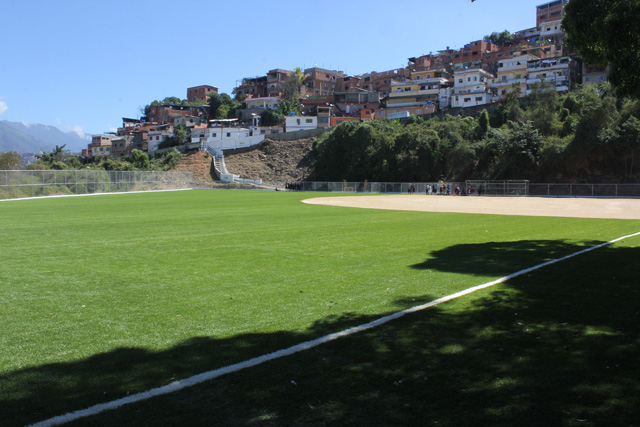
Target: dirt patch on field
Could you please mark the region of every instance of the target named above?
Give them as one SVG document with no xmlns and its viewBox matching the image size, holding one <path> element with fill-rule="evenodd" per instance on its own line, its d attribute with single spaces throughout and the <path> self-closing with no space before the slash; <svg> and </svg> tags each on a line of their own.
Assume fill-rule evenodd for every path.
<svg viewBox="0 0 640 427">
<path fill-rule="evenodd" d="M 304 203 L 349 207 L 378 209 L 435 212 L 470 213 L 508 215 L 568 217 L 620 219 L 640 219 L 640 200 L 634 199 L 601 199 L 567 198 L 515 197 L 442 196 L 410 195 L 376 195 L 369 196 L 324 197 L 303 200 Z"/>
</svg>

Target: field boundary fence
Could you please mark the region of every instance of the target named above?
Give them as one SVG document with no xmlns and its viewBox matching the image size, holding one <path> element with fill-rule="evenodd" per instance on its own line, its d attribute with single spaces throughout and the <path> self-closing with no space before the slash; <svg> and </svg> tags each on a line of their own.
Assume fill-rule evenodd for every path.
<svg viewBox="0 0 640 427">
<path fill-rule="evenodd" d="M 468 180 L 463 182 L 459 181 L 419 182 L 412 183 L 404 182 L 356 182 L 301 181 L 298 188 L 302 191 L 315 192 L 368 193 L 385 193 L 394 194 L 408 193 L 410 185 L 414 185 L 416 194 L 428 194 L 427 185 L 438 188 L 437 194 L 453 194 L 456 187 L 460 188 L 460 195 L 525 196 L 562 197 L 600 197 L 623 198 L 640 198 L 640 184 L 593 184 L 531 183 L 526 180 L 498 181 L 480 180 Z M 444 192 L 440 191 L 444 186 Z"/>
<path fill-rule="evenodd" d="M 567 184 L 557 183 L 549 184 L 533 183 L 529 185 L 529 195 L 534 196 L 563 197 L 601 197 L 624 198 L 640 198 L 640 184 Z"/>
<path fill-rule="evenodd" d="M 135 171 L 72 170 L 26 170 L 24 171 L 0 171 L 0 200 L 65 195 L 74 195 L 100 193 L 112 193 L 177 189 L 191 188 L 193 184 L 193 172 Z"/>
</svg>

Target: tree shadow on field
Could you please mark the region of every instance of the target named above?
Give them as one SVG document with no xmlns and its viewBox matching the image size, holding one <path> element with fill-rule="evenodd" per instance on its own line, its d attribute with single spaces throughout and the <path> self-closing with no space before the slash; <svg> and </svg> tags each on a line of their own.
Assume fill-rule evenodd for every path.
<svg viewBox="0 0 640 427">
<path fill-rule="evenodd" d="M 636 363 L 640 348 L 640 247 L 605 247 L 509 281 L 494 290 L 486 290 L 450 303 L 407 315 L 386 324 L 301 353 L 218 378 L 183 391 L 131 405 L 72 423 L 76 425 L 341 425 L 453 425 L 546 425 L 586 426 L 640 425 L 640 364 Z M 121 349 L 72 363 L 44 365 L 0 376 L 0 412 L 6 425 L 21 425 L 157 386 L 167 382 L 257 356 L 380 317 L 347 315 L 325 318 L 303 333 L 248 334 L 227 339 L 194 338 L 166 351 L 152 352 L 141 349 Z M 453 246 L 430 254 L 428 261 L 412 267 L 477 274 L 508 274 L 525 267 L 581 250 L 595 242 L 574 245 L 561 241 L 535 241 Z M 493 258 L 511 250 L 520 267 L 515 268 Z M 407 297 L 395 301 L 402 308 L 415 298 Z M 426 294 L 413 304 L 434 299 Z M 454 260 L 465 259 L 462 267 Z"/>
<path fill-rule="evenodd" d="M 416 269 L 432 269 L 440 271 L 463 273 L 468 275 L 485 276 L 508 275 L 524 268 L 536 265 L 550 260 L 557 259 L 572 253 L 604 243 L 600 241 L 584 241 L 579 244 L 572 243 L 561 240 L 522 240 L 518 241 L 498 242 L 487 242 L 483 243 L 454 245 L 431 253 L 425 261 L 411 266 Z"/>
</svg>

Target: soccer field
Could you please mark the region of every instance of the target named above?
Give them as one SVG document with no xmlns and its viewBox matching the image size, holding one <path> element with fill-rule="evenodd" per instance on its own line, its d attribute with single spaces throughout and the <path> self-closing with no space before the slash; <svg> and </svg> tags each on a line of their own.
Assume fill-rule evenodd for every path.
<svg viewBox="0 0 640 427">
<path fill-rule="evenodd" d="M 188 191 L 0 202 L 0 412 L 6 425 L 24 425 L 149 389 L 281 349 L 381 317 L 640 230 L 640 221 L 385 211 L 302 204 L 310 194 L 248 191 Z M 604 420 L 615 414 L 622 425 L 638 419 L 638 367 L 629 365 L 638 348 L 640 237 L 635 237 L 436 309 L 423 312 L 359 336 L 168 396 L 95 416 L 81 422 L 103 424 L 263 425 L 351 424 L 372 425 L 386 414 L 385 425 L 419 425 L 425 414 L 419 405 L 427 396 L 448 407 L 439 424 L 459 424 L 486 415 L 485 423 L 506 425 L 539 412 L 545 422 L 572 423 L 558 415 L 568 411 L 577 419 Z M 576 394 L 563 406 L 543 386 L 526 383 L 556 366 L 551 349 L 566 367 L 567 386 L 548 385 L 550 390 Z M 506 403 L 494 410 L 478 397 L 493 393 Z M 598 407 L 596 415 L 574 410 L 584 398 L 584 407 Z M 297 379 L 277 376 L 296 366 Z M 316 385 L 303 392 L 304 378 Z M 500 374 L 509 367 L 519 375 Z M 519 386 L 528 391 L 517 397 Z M 583 383 L 583 375 L 596 377 Z"/>
</svg>

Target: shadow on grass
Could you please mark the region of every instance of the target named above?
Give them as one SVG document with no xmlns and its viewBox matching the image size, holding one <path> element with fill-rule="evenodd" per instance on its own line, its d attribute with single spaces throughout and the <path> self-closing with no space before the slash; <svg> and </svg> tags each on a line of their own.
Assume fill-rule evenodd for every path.
<svg viewBox="0 0 640 427">
<path fill-rule="evenodd" d="M 410 267 L 417 269 L 431 269 L 442 271 L 484 276 L 507 275 L 515 272 L 525 266 L 533 266 L 543 262 L 558 258 L 603 243 L 602 241 L 583 241 L 578 245 L 561 240 L 523 240 L 517 241 L 454 245 L 431 253 L 425 261 Z"/>
<path fill-rule="evenodd" d="M 482 425 L 640 425 L 640 364 L 636 363 L 640 348 L 640 248 L 607 247 L 513 280 L 494 290 L 404 317 L 383 326 L 284 359 L 280 359 L 179 392 L 75 422 L 80 425 Z M 221 341 L 205 337 L 191 339 L 172 349 L 156 353 L 138 349 L 121 349 L 74 363 L 46 365 L 1 376 L 3 423 L 21 425 L 167 383 L 168 378 L 181 378 L 252 357 L 373 319 L 365 316 L 328 317 L 303 334 L 285 332 L 239 336 Z M 502 264 L 491 267 L 491 251 L 461 245 L 436 252 L 423 268 L 501 274 Z M 537 258 L 575 252 L 583 247 L 529 242 L 521 247 L 521 256 Z M 467 259 L 463 270 L 445 262 L 444 258 Z M 495 256 L 518 243 L 493 244 Z M 396 301 L 403 307 L 407 298 Z"/>
</svg>

